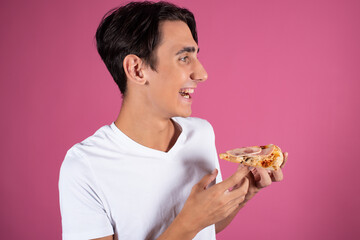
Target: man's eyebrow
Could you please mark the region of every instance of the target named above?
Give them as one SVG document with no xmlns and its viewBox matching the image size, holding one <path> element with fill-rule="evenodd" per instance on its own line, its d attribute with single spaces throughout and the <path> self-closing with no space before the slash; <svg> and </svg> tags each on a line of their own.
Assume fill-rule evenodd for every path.
<svg viewBox="0 0 360 240">
<path fill-rule="evenodd" d="M 194 47 L 185 47 L 183 48 L 176 53 L 176 55 L 179 55 L 185 52 L 187 52 L 191 53 L 196 51 L 196 48 Z M 197 54 L 199 51 L 199 47 L 197 50 Z"/>
</svg>

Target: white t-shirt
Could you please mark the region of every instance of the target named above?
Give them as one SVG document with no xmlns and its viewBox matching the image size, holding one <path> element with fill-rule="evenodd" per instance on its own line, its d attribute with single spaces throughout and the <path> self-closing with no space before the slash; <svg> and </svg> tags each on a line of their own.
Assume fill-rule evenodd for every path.
<svg viewBox="0 0 360 240">
<path fill-rule="evenodd" d="M 206 174 L 210 173 L 215 168 L 220 170 L 215 145 L 215 139 L 212 126 L 205 120 L 197 118 L 178 118 L 172 118 L 181 126 L 182 131 L 175 144 L 168 153 L 152 149 L 139 144 L 131 139 L 119 130 L 114 123 L 102 127 L 91 136 L 82 142 L 75 145 L 68 151 L 61 167 L 59 180 L 60 206 L 62 218 L 63 240 L 77 240 L 98 238 L 114 234 L 120 240 L 124 239 L 133 240 L 155 239 L 168 227 L 180 211 L 189 195 L 192 187 Z M 199 232 L 194 239 L 201 240 L 210 240 L 215 239 L 215 229 L 213 224 Z M 221 182 L 220 172 L 216 181 Z"/>
</svg>

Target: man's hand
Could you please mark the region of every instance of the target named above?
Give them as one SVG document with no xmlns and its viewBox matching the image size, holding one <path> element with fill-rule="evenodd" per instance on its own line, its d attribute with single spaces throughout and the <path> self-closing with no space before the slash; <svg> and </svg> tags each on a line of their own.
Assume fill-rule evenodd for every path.
<svg viewBox="0 0 360 240">
<path fill-rule="evenodd" d="M 268 186 L 273 182 L 277 182 L 283 180 L 283 174 L 281 169 L 285 164 L 287 160 L 288 154 L 286 151 L 284 154 L 284 161 L 279 170 L 275 171 L 270 171 L 269 173 L 266 169 L 260 168 L 251 168 L 251 172 L 248 173 L 246 177 L 249 181 L 249 188 L 244 201 L 240 204 L 238 208 L 233 211 L 229 216 L 215 224 L 217 233 L 223 230 L 227 226 L 228 226 L 233 219 L 241 208 L 246 204 L 246 202 L 253 198 L 259 190 Z M 240 164 L 238 169 L 244 168 L 244 165 Z M 238 188 L 241 185 L 235 185 L 234 189 Z"/>
<path fill-rule="evenodd" d="M 209 187 L 210 183 L 214 181 L 217 175 L 217 169 L 212 173 L 205 176 L 193 188 L 182 210 L 169 227 L 157 240 L 170 239 L 177 240 L 192 239 L 202 229 L 212 224 L 216 223 L 216 232 L 219 232 L 227 226 L 246 202 L 252 198 L 260 189 L 270 185 L 274 181 L 280 181 L 284 178 L 281 170 L 269 172 L 267 170 L 258 168 L 251 171 L 246 166 L 240 165 L 237 171 L 232 176 L 220 183 Z M 284 162 L 281 167 L 286 163 L 288 154 L 284 152 Z"/>
<path fill-rule="evenodd" d="M 246 176 L 249 180 L 249 189 L 244 202 L 241 204 L 245 204 L 248 201 L 253 197 L 254 197 L 257 192 L 259 192 L 259 190 L 268 186 L 273 182 L 278 182 L 283 180 L 283 176 L 282 169 L 286 162 L 288 157 L 288 153 L 286 152 L 282 154 L 284 155 L 284 161 L 280 168 L 276 171 L 269 171 L 265 169 L 261 168 L 251 168 L 251 172 Z M 238 167 L 241 168 L 241 165 Z"/>
<path fill-rule="evenodd" d="M 225 218 L 235 210 L 244 200 L 249 187 L 249 180 L 245 176 L 249 174 L 250 170 L 246 167 L 239 169 L 230 177 L 220 183 L 210 186 L 211 183 L 215 180 L 218 173 L 216 169 L 210 174 L 205 175 L 197 184 L 193 186 L 192 190 L 182 210 L 171 225 L 177 226 L 173 231 L 174 232 L 180 228 L 184 234 L 182 239 L 192 239 L 200 230 Z M 233 189 L 235 185 L 237 185 L 237 189 Z M 167 233 L 164 232 L 164 240 Z M 167 229 L 170 231 L 171 226 Z"/>
</svg>

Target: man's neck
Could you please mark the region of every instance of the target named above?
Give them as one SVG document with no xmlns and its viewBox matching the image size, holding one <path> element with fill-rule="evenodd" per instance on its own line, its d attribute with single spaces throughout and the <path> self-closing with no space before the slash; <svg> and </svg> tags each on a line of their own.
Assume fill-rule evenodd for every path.
<svg viewBox="0 0 360 240">
<path fill-rule="evenodd" d="M 137 104 L 131 104 L 128 102 L 123 102 L 119 115 L 115 122 L 115 124 L 123 133 L 136 142 L 144 146 L 161 151 L 167 152 L 172 148 L 181 132 L 180 128 L 177 123 L 173 122 L 170 118 L 162 118 L 151 113 L 147 111 L 140 106 L 134 106 Z"/>
</svg>

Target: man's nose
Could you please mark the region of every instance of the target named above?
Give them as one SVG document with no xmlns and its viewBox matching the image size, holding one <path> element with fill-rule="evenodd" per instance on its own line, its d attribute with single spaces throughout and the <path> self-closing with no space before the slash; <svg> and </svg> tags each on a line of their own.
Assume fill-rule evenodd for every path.
<svg viewBox="0 0 360 240">
<path fill-rule="evenodd" d="M 193 72 L 192 72 L 191 76 L 190 76 L 192 80 L 199 82 L 203 82 L 207 80 L 208 76 L 208 75 L 202 64 L 201 64 L 199 60 L 197 60 L 194 66 Z"/>
</svg>

